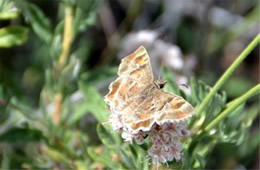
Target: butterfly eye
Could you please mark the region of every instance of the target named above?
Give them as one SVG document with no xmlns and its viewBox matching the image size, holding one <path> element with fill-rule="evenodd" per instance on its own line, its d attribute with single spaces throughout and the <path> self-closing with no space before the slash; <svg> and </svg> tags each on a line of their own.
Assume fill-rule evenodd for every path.
<svg viewBox="0 0 260 170">
<path fill-rule="evenodd" d="M 159 84 L 159 88 L 162 89 L 165 85 L 165 83 L 161 84 Z"/>
</svg>

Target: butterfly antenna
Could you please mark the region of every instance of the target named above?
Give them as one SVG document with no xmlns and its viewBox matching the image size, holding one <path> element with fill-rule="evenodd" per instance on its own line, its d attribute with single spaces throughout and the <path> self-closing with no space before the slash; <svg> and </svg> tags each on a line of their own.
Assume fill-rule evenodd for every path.
<svg viewBox="0 0 260 170">
<path fill-rule="evenodd" d="M 163 57 L 160 63 L 160 67 L 158 68 L 160 68 L 158 78 L 158 80 L 161 80 L 162 76 L 163 78 L 162 74 L 162 70 L 163 68 L 162 67 L 164 66 L 163 61 Z"/>
<path fill-rule="evenodd" d="M 189 89 L 189 86 L 186 84 L 178 84 L 178 86 L 185 87 L 187 89 Z"/>
</svg>

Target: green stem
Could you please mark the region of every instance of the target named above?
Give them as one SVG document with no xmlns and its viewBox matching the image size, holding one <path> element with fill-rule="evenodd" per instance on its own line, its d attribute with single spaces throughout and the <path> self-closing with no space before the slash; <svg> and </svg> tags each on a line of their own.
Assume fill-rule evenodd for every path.
<svg viewBox="0 0 260 170">
<path fill-rule="evenodd" d="M 234 71 L 247 56 L 255 47 L 260 41 L 260 34 L 258 34 L 255 38 L 244 50 L 232 64 L 220 78 L 213 87 L 210 91 L 208 95 L 206 97 L 202 102 L 198 109 L 196 114 L 199 115 L 205 108 L 209 102 L 215 94 L 227 80 L 231 75 Z"/>
<path fill-rule="evenodd" d="M 232 112 L 232 111 L 251 97 L 259 93 L 260 91 L 260 84 L 258 84 L 243 95 L 240 97 L 236 99 L 232 102 L 233 103 L 228 106 L 230 107 L 228 107 L 222 112 L 211 122 L 206 126 L 205 131 L 209 131 L 211 129 L 221 120 L 226 116 L 227 116 L 228 113 Z"/>
<path fill-rule="evenodd" d="M 57 65 L 57 69 L 60 71 L 61 71 L 65 64 L 68 59 L 69 55 L 69 53 L 73 37 L 72 34 L 73 34 L 72 31 L 73 12 L 72 8 L 70 6 L 66 6 L 65 9 L 64 27 L 63 37 L 62 50 L 60 55 L 59 58 Z"/>
</svg>

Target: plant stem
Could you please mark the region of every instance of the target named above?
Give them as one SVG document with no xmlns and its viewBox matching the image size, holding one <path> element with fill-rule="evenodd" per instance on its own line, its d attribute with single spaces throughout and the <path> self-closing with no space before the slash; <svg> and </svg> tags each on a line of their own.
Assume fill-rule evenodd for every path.
<svg viewBox="0 0 260 170">
<path fill-rule="evenodd" d="M 63 37 L 62 50 L 57 64 L 56 67 L 58 74 L 58 78 L 67 60 L 68 60 L 69 54 L 70 49 L 73 37 L 72 34 L 72 28 L 73 14 L 72 7 L 70 6 L 66 6 L 65 8 L 64 27 Z M 60 120 L 61 115 L 62 107 L 61 107 L 63 99 L 63 94 L 59 92 L 58 91 L 55 95 L 54 100 L 54 111 L 52 119 L 53 124 L 58 124 Z"/>
<path fill-rule="evenodd" d="M 227 108 L 222 112 L 212 121 L 206 126 L 205 131 L 209 131 L 211 129 L 221 120 L 229 113 L 231 112 L 240 105 L 251 97 L 259 93 L 260 91 L 260 84 L 258 84 L 243 95 L 240 97 L 236 99 L 231 103 L 233 104 L 230 104 L 228 108 Z"/>
<path fill-rule="evenodd" d="M 259 42 L 260 40 L 260 34 L 258 34 L 254 39 L 244 50 L 237 58 L 232 64 L 220 78 L 213 87 L 210 91 L 208 95 L 206 97 L 202 102 L 198 109 L 196 114 L 198 114 L 199 115 L 205 108 L 209 102 L 210 100 L 221 87 L 224 84 L 234 71 L 239 65 L 247 56 L 255 47 Z"/>
<path fill-rule="evenodd" d="M 64 29 L 63 37 L 62 50 L 61 54 L 59 58 L 57 66 L 57 70 L 61 71 L 63 67 L 67 60 L 69 53 L 72 40 L 72 21 L 73 19 L 72 10 L 70 6 L 66 6 L 65 9 Z"/>
<path fill-rule="evenodd" d="M 60 93 L 56 93 L 54 97 L 54 111 L 52 119 L 53 124 L 58 124 L 60 119 L 60 115 L 62 102 L 62 94 Z"/>
</svg>

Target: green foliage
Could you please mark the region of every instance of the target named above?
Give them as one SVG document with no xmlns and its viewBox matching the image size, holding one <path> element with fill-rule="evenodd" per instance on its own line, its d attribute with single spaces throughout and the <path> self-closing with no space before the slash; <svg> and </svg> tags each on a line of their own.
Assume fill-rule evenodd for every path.
<svg viewBox="0 0 260 170">
<path fill-rule="evenodd" d="M 29 3 L 25 1 L 15 0 L 17 1 L 14 1 L 17 7 L 22 11 L 24 16 L 27 20 L 27 21 L 31 26 L 33 30 L 42 41 L 49 44 L 52 36 L 50 25 L 50 21 L 48 19 L 41 10 L 41 9 L 36 6 L 36 5 Z"/>
<path fill-rule="evenodd" d="M 0 47 L 5 47 L 5 48 L 14 46 L 15 45 L 19 45 L 25 42 L 27 38 L 27 29 L 25 27 L 19 26 L 9 26 L 0 29 Z"/>
<path fill-rule="evenodd" d="M 13 19 L 17 18 L 20 14 L 20 13 L 19 9 L 16 8 L 13 2 L 12 2 L 8 0 L 2 0 L 0 3 L 0 20 L 6 20 Z"/>
<path fill-rule="evenodd" d="M 84 63 L 87 61 L 89 53 L 93 45 L 88 38 L 89 34 L 89 28 L 95 24 L 97 12 L 102 2 L 94 0 L 67 0 L 59 1 L 57 19 L 53 20 L 33 1 L 22 0 L 0 1 L 0 20 L 22 19 L 29 25 L 10 25 L 0 29 L 0 47 L 9 48 L 26 43 L 26 40 L 36 42 L 32 47 L 33 61 L 41 74 L 35 75 L 43 79 L 39 83 L 39 91 L 35 97 L 28 97 L 32 89 L 27 85 L 20 95 L 7 82 L 0 80 L 0 169 L 85 169 L 89 167 L 93 169 L 103 168 L 108 169 L 141 169 L 148 170 L 158 165 L 151 165 L 147 157 L 147 149 L 149 145 L 146 138 L 145 144 L 140 145 L 127 143 L 122 140 L 120 135 L 113 131 L 108 121 L 109 114 L 102 97 L 102 85 L 108 84 L 109 79 L 116 75 L 116 68 L 104 66 L 91 70 L 91 66 L 85 67 Z M 219 157 L 219 169 L 224 166 L 231 153 L 226 152 L 231 150 L 237 159 L 247 164 L 246 158 L 252 156 L 259 146 L 259 130 L 249 135 L 250 128 L 258 115 L 258 105 L 254 103 L 249 107 L 245 103 L 249 98 L 259 93 L 260 85 L 255 86 L 247 92 L 241 90 L 241 97 L 227 103 L 227 95 L 230 89 L 238 82 L 231 79 L 227 86 L 227 93 L 219 90 L 238 66 L 260 41 L 259 35 L 244 51 L 213 87 L 212 87 L 197 79 L 191 78 L 187 88 L 190 92 L 181 91 L 175 81 L 175 75 L 168 69 L 163 67 L 163 76 L 168 82 L 164 89 L 170 92 L 183 97 L 195 107 L 196 114 L 186 123 L 193 134 L 183 142 L 182 160 L 178 162 L 174 161 L 168 163 L 169 168 L 176 169 L 208 169 L 215 165 L 213 158 Z M 35 74 L 25 74 L 22 79 L 26 85 L 31 84 L 27 81 Z M 23 86 L 23 82 L 19 82 L 18 87 Z M 27 37 L 33 34 L 33 38 Z M 160 165 L 163 169 L 166 165 Z M 32 69 L 28 68 L 27 73 Z"/>
</svg>

